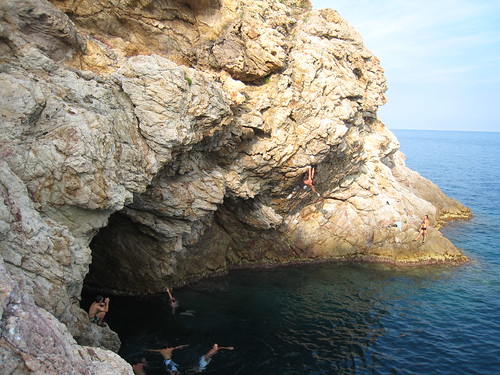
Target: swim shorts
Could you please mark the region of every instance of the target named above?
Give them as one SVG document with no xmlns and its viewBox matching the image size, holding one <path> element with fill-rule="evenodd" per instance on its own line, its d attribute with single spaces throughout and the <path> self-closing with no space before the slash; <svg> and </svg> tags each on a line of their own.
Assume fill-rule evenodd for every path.
<svg viewBox="0 0 500 375">
<path fill-rule="evenodd" d="M 177 364 L 170 359 L 165 359 L 164 363 L 168 371 L 177 371 Z"/>
<path fill-rule="evenodd" d="M 199 369 L 200 371 L 204 371 L 210 362 L 211 359 L 206 360 L 205 356 L 203 355 L 204 356 L 200 357 L 199 364 Z"/>
</svg>

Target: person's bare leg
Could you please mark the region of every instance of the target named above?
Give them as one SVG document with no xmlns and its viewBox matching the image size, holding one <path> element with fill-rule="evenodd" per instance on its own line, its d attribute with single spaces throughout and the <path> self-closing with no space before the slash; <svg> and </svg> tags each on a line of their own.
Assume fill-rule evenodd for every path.
<svg viewBox="0 0 500 375">
<path fill-rule="evenodd" d="M 100 312 L 96 314 L 97 319 L 98 317 L 98 322 L 97 324 L 101 326 L 105 325 L 104 324 L 104 320 L 106 313 L 104 312 Z"/>
</svg>

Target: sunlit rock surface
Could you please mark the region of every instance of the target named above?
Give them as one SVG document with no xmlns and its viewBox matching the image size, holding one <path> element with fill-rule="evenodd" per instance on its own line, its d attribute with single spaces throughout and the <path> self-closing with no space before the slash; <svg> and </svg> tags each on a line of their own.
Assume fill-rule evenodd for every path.
<svg viewBox="0 0 500 375">
<path fill-rule="evenodd" d="M 102 375 L 111 361 L 117 365 L 114 373 L 130 373 L 130 366 L 110 352 L 78 345 L 100 346 L 116 351 L 121 343 L 113 331 L 90 324 L 79 303 L 83 286 L 96 290 L 130 294 L 153 293 L 203 277 L 225 272 L 230 268 L 325 260 L 366 260 L 401 264 L 460 263 L 468 259 L 437 231 L 446 220 L 470 217 L 469 209 L 444 195 L 437 187 L 406 167 L 396 138 L 377 118 L 377 108 L 385 103 L 387 85 L 378 59 L 364 46 L 360 35 L 333 10 L 312 10 L 307 0 L 236 1 L 232 0 L 178 1 L 110 1 L 6 0 L 0 3 L 0 119 L 0 251 L 2 256 L 0 357 L 8 361 L 8 373 L 50 373 L 56 364 L 67 373 L 79 373 L 79 366 L 89 366 Z M 38 352 L 51 353 L 25 337 L 25 332 L 51 326 L 53 346 L 59 348 L 57 361 L 48 364 Z M 424 244 L 412 242 L 423 215 L 431 218 L 429 240 Z M 315 185 L 319 198 L 301 180 L 309 165 L 315 167 Z"/>
</svg>

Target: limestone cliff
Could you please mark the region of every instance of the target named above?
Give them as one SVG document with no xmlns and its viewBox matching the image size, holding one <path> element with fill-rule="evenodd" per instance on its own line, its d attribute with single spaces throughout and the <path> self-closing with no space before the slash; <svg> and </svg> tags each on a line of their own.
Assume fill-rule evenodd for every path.
<svg viewBox="0 0 500 375">
<path fill-rule="evenodd" d="M 466 261 L 466 257 L 437 231 L 443 221 L 471 216 L 467 208 L 442 194 L 437 187 L 406 167 L 396 138 L 377 118 L 377 108 L 385 103 L 386 82 L 378 60 L 366 49 L 359 34 L 333 10 L 312 11 L 308 0 L 237 1 L 233 0 L 121 0 L 112 2 L 100 0 L 5 0 L 0 3 L 0 156 L 1 325 L 0 356 L 9 373 L 132 373 L 129 365 L 111 353 L 77 345 L 102 346 L 116 351 L 121 343 L 113 331 L 90 324 L 79 303 L 83 286 L 132 295 L 150 293 L 236 267 L 320 260 L 363 260 L 412 264 Z M 28 330 L 42 331 L 50 326 L 53 363 L 38 354 L 50 351 L 24 336 Z M 422 246 L 411 241 L 424 214 L 431 216 L 430 240 Z M 321 197 L 303 186 L 302 177 L 309 165 L 315 167 L 315 186 Z"/>
</svg>

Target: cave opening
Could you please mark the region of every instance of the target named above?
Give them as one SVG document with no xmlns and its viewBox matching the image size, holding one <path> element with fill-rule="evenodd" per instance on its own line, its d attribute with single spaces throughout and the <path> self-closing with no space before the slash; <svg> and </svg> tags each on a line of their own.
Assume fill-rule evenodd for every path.
<svg viewBox="0 0 500 375">
<path fill-rule="evenodd" d="M 119 211 L 110 216 L 107 226 L 102 228 L 94 237 L 90 244 L 92 255 L 92 261 L 89 267 L 89 271 L 84 281 L 84 291 L 95 293 L 119 295 L 138 295 L 147 294 L 150 282 L 144 283 L 145 279 L 151 271 L 151 258 L 158 258 L 161 250 L 158 241 L 139 224 L 134 222 L 127 216 Z"/>
<path fill-rule="evenodd" d="M 215 220 L 213 212 L 197 220 L 190 220 L 136 211 L 134 215 L 144 215 L 138 220 L 133 220 L 126 210 L 132 210 L 128 208 L 110 215 L 107 226 L 102 228 L 94 237 L 89 246 L 92 252 L 92 260 L 83 287 L 84 293 L 132 296 L 143 296 L 165 292 L 167 288 L 178 287 L 211 276 L 227 273 L 229 261 L 227 251 L 233 246 L 231 237 L 225 228 Z M 146 224 L 137 222 L 149 214 Z"/>
</svg>

